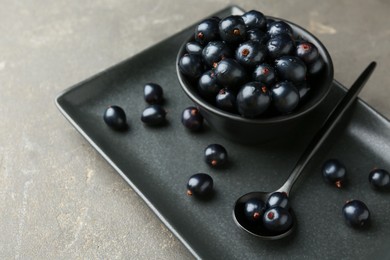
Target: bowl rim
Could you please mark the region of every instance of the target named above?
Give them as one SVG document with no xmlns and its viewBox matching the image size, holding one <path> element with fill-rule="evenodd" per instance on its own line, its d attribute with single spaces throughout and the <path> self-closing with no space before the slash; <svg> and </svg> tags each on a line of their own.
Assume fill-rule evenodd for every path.
<svg viewBox="0 0 390 260">
<path fill-rule="evenodd" d="M 267 19 L 272 19 L 276 21 L 284 21 L 293 27 L 294 34 L 298 33 L 300 35 L 307 35 L 314 40 L 314 44 L 316 45 L 327 67 L 327 71 L 325 80 L 328 81 L 327 88 L 321 96 L 319 96 L 315 102 L 303 110 L 294 113 L 267 118 L 258 118 L 252 119 L 243 117 L 238 114 L 234 114 L 223 110 L 209 103 L 197 93 L 189 88 L 185 81 L 185 77 L 180 71 L 178 66 L 180 58 L 182 57 L 187 43 L 194 38 L 193 34 L 184 41 L 180 47 L 176 59 L 176 67 L 177 77 L 183 90 L 192 101 L 196 103 L 196 106 L 200 107 L 218 116 L 231 119 L 235 121 L 256 124 L 264 124 L 286 122 L 295 119 L 304 115 L 315 109 L 326 97 L 329 93 L 334 79 L 334 69 L 331 57 L 327 49 L 321 41 L 314 35 L 302 27 L 290 21 L 281 18 L 270 16 L 266 16 Z M 311 39 L 310 42 L 313 42 Z"/>
</svg>

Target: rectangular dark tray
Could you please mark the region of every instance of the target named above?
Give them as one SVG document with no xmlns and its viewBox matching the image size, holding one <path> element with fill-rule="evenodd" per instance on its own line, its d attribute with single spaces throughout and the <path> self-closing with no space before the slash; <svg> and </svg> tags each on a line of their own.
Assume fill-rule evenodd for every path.
<svg viewBox="0 0 390 260">
<path fill-rule="evenodd" d="M 196 257 L 212 259 L 247 259 L 285 257 L 292 258 L 365 258 L 384 253 L 384 247 L 390 237 L 390 218 L 389 195 L 373 191 L 369 186 L 368 173 L 374 167 L 390 169 L 389 153 L 390 122 L 361 100 L 355 105 L 342 126 L 330 137 L 325 146 L 306 169 L 307 175 L 292 192 L 291 199 L 298 221 L 298 228 L 290 237 L 277 241 L 265 241 L 247 234 L 236 226 L 232 218 L 232 209 L 236 199 L 247 192 L 260 190 L 267 191 L 277 189 L 285 180 L 312 135 L 337 101 L 345 93 L 345 88 L 335 81 L 332 90 L 323 106 L 319 108 L 316 120 L 303 125 L 301 135 L 257 146 L 244 146 L 224 139 L 208 128 L 201 133 L 196 134 L 186 131 L 180 121 L 182 109 L 192 104 L 182 91 L 176 76 L 175 61 L 178 49 L 182 43 L 193 31 L 189 28 L 122 62 L 70 88 L 57 97 L 56 102 L 59 109 L 70 122 L 118 172 L 168 227 Z M 160 128 L 145 127 L 140 120 L 140 115 L 146 105 L 143 99 L 143 85 L 148 82 L 155 82 L 163 86 L 165 93 L 168 125 Z M 372 211 L 372 224 L 368 229 L 360 231 L 348 227 L 343 221 L 341 209 L 345 201 L 354 198 L 363 200 Z M 186 183 L 190 175 L 199 172 L 207 172 L 214 178 L 216 194 L 211 201 L 202 201 L 186 196 Z M 326 184 L 321 178 L 320 165 L 330 157 L 339 159 L 346 165 L 348 172 L 348 185 L 341 190 Z M 111 130 L 103 123 L 102 116 L 106 106 L 114 104 L 123 107 L 129 119 L 130 129 L 125 133 L 119 133 Z M 210 169 L 203 161 L 203 150 L 210 143 L 219 143 L 225 146 L 230 156 L 230 164 L 225 170 Z M 238 7 L 229 7 L 214 15 L 222 17 L 243 12 Z"/>
</svg>

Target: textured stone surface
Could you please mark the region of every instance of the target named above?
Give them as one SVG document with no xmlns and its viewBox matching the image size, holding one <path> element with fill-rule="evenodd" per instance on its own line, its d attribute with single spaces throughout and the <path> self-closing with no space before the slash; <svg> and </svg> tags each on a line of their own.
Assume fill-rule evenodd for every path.
<svg viewBox="0 0 390 260">
<path fill-rule="evenodd" d="M 145 204 L 59 113 L 54 104 L 54 97 L 64 89 L 146 48 L 197 21 L 203 17 L 233 2 L 222 0 L 186 1 L 165 0 L 151 1 L 132 0 L 60 1 L 11 1 L 5 0 L 0 10 L 0 181 L 0 255 L 1 259 L 105 258 L 162 259 L 188 259 L 192 256 L 163 225 Z M 390 59 L 388 17 L 390 10 L 390 2 L 382 0 L 364 1 L 331 0 L 327 1 L 267 1 L 247 0 L 239 4 L 245 9 L 258 9 L 269 15 L 283 17 L 309 29 L 322 40 L 333 57 L 336 79 L 348 86 L 371 60 L 377 60 L 379 66 L 360 96 L 385 116 L 390 117 L 390 94 L 388 90 Z"/>
</svg>

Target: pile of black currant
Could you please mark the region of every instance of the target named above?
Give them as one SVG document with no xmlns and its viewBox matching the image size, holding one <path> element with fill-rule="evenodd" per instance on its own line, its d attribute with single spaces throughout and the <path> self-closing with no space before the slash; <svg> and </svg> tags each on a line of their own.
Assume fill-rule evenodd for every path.
<svg viewBox="0 0 390 260">
<path fill-rule="evenodd" d="M 178 65 L 181 73 L 197 85 L 198 92 L 204 99 L 221 109 L 233 113 L 237 113 L 246 118 L 268 117 L 292 112 L 303 102 L 307 99 L 311 83 L 324 67 L 324 62 L 316 46 L 312 43 L 295 34 L 292 28 L 287 22 L 267 18 L 261 12 L 253 10 L 238 16 L 229 16 L 223 19 L 215 17 L 204 20 L 196 26 L 194 39 L 186 44 L 186 52 L 180 59 Z"/>
</svg>

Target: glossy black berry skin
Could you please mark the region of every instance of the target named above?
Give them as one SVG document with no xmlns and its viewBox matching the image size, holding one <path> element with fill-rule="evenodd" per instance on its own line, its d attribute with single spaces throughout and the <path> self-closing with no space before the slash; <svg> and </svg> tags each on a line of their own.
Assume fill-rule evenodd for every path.
<svg viewBox="0 0 390 260">
<path fill-rule="evenodd" d="M 295 85 L 299 93 L 300 101 L 300 102 L 305 100 L 307 97 L 310 90 L 310 86 L 308 85 L 307 81 L 304 81 L 300 83 Z"/>
<path fill-rule="evenodd" d="M 244 206 L 244 213 L 248 221 L 249 220 L 251 222 L 261 222 L 263 217 L 264 211 L 265 213 L 266 207 L 264 201 L 254 198 L 252 198 L 247 201 Z"/>
<path fill-rule="evenodd" d="M 200 77 L 198 85 L 198 89 L 200 94 L 206 99 L 215 98 L 221 88 L 218 84 L 217 81 L 215 74 L 213 70 L 208 70 L 210 71 L 207 71 Z"/>
<path fill-rule="evenodd" d="M 232 59 L 225 59 L 221 61 L 220 61 L 215 69 L 215 73 L 217 78 L 217 82 L 223 87 L 227 87 L 233 89 L 237 89 L 245 82 L 247 78 L 247 74 L 246 71 L 243 66 L 240 65 L 236 60 Z"/>
<path fill-rule="evenodd" d="M 115 130 L 120 131 L 126 130 L 128 126 L 127 127 L 126 115 L 124 111 L 121 107 L 113 105 L 114 106 L 110 106 L 105 110 L 103 118 L 105 123 L 110 127 Z"/>
<path fill-rule="evenodd" d="M 291 36 L 293 36 L 293 31 L 290 25 L 283 21 L 274 21 L 274 22 L 270 24 L 268 29 L 267 32 L 270 36 L 271 38 L 277 35 L 282 34 L 287 34 Z"/>
<path fill-rule="evenodd" d="M 191 78 L 198 78 L 202 75 L 203 71 L 203 66 L 202 59 L 199 55 L 189 54 L 185 54 L 179 61 L 179 68 L 182 73 L 187 76 Z"/>
<path fill-rule="evenodd" d="M 189 42 L 187 43 L 186 44 L 186 50 L 188 54 L 201 55 L 202 55 L 203 47 L 200 43 L 196 42 Z"/>
<path fill-rule="evenodd" d="M 266 18 L 263 13 L 260 12 L 255 10 L 251 10 L 243 14 L 242 17 L 247 28 L 249 29 L 258 28 L 264 30 L 266 29 Z"/>
<path fill-rule="evenodd" d="M 289 201 L 288 197 L 286 193 L 278 192 L 273 192 L 268 198 L 266 203 L 266 207 L 269 208 L 276 207 L 280 207 L 288 210 L 290 207 Z"/>
<path fill-rule="evenodd" d="M 268 42 L 269 38 L 268 34 L 265 32 L 257 28 L 255 28 L 247 31 L 247 40 L 259 42 L 261 44 L 265 44 Z"/>
<path fill-rule="evenodd" d="M 161 104 L 163 101 L 163 90 L 161 86 L 155 83 L 149 83 L 144 85 L 144 98 L 147 103 L 152 104 Z"/>
<path fill-rule="evenodd" d="M 336 187 L 341 188 L 345 182 L 346 178 L 346 169 L 345 167 L 339 160 L 335 159 L 329 159 L 323 164 L 322 169 L 322 173 L 324 180 L 331 184 L 335 185 Z"/>
<path fill-rule="evenodd" d="M 253 80 L 261 82 L 267 85 L 267 86 L 271 86 L 275 83 L 276 79 L 276 74 L 274 69 L 271 65 L 263 63 L 263 64 L 258 65 L 255 69 L 253 73 Z"/>
<path fill-rule="evenodd" d="M 263 219 L 263 226 L 268 230 L 282 233 L 288 231 L 292 226 L 293 222 L 293 218 L 289 211 L 287 209 L 280 207 L 274 207 L 268 209 L 264 212 Z"/>
<path fill-rule="evenodd" d="M 372 187 L 375 189 L 382 191 L 390 191 L 390 176 L 389 172 L 383 169 L 373 169 L 369 174 L 369 181 Z"/>
<path fill-rule="evenodd" d="M 300 43 L 296 45 L 296 48 L 295 55 L 301 59 L 301 60 L 307 64 L 313 63 L 317 58 L 318 58 L 319 54 L 317 47 L 313 44 L 309 42 L 300 42 Z"/>
<path fill-rule="evenodd" d="M 361 228 L 365 226 L 369 223 L 370 219 L 370 212 L 368 208 L 362 201 L 358 200 L 351 200 L 346 202 L 342 209 L 342 212 L 347 224 L 355 228 Z"/>
<path fill-rule="evenodd" d="M 227 44 L 221 41 L 212 41 L 207 44 L 204 48 L 202 52 L 202 57 L 206 65 L 210 67 L 215 67 L 219 61 L 220 62 L 223 59 L 228 58 L 233 56 L 233 52 L 232 51 L 228 46 Z"/>
<path fill-rule="evenodd" d="M 291 37 L 290 35 L 283 33 L 284 34 L 280 34 L 276 35 L 269 40 L 266 44 L 269 56 L 273 59 L 275 59 L 282 56 L 289 55 L 294 51 L 294 42 Z"/>
<path fill-rule="evenodd" d="M 273 105 L 276 110 L 283 114 L 287 114 L 291 112 L 298 106 L 300 98 L 299 97 L 299 93 L 294 84 L 288 81 L 283 81 L 278 83 L 277 83 L 271 88 L 272 98 Z"/>
<path fill-rule="evenodd" d="M 236 50 L 235 54 L 235 58 L 239 63 L 245 67 L 250 68 L 260 64 L 263 62 L 266 56 L 267 52 L 266 46 L 258 43 L 259 42 L 253 41 L 248 41 L 239 45 L 239 46 Z"/>
<path fill-rule="evenodd" d="M 166 116 L 166 112 L 161 105 L 159 105 L 155 104 L 148 107 L 144 110 L 141 117 L 141 121 L 147 125 L 151 126 L 155 126 L 162 125 L 164 122 L 165 124 Z"/>
<path fill-rule="evenodd" d="M 187 107 L 187 108 L 183 110 L 182 115 L 181 121 L 184 126 L 188 129 L 192 131 L 198 131 L 202 129 L 203 125 L 203 117 L 199 111 L 196 107 Z"/>
<path fill-rule="evenodd" d="M 236 112 L 236 94 L 232 90 L 225 88 L 224 88 L 220 90 L 216 97 L 216 98 L 215 102 L 217 107 L 225 111 L 230 112 Z"/>
<path fill-rule="evenodd" d="M 222 145 L 218 144 L 210 144 L 205 148 L 204 153 L 204 159 L 207 164 L 212 167 L 219 167 L 225 165 L 228 159 L 228 154 L 226 150 Z"/>
<path fill-rule="evenodd" d="M 189 178 L 189 179 L 187 183 L 187 195 L 192 196 L 192 195 L 197 196 L 201 196 L 199 197 L 210 195 L 213 189 L 213 180 L 211 176 L 207 174 L 203 173 L 198 173 L 193 175 Z"/>
<path fill-rule="evenodd" d="M 234 44 L 242 41 L 245 40 L 246 36 L 246 26 L 244 21 L 242 17 L 240 16 L 232 16 L 234 15 L 226 17 L 219 22 L 219 33 L 222 40 L 228 43 Z"/>
<path fill-rule="evenodd" d="M 319 56 L 314 62 L 307 65 L 307 72 L 309 76 L 314 76 L 318 74 L 325 66 L 325 64 L 321 56 Z"/>
<path fill-rule="evenodd" d="M 271 103 L 271 98 L 268 89 L 265 85 L 260 82 L 249 82 L 242 86 L 240 90 L 237 95 L 237 105 L 238 111 L 241 116 L 248 118 L 255 118 L 263 113 L 267 110 Z"/>
<path fill-rule="evenodd" d="M 304 62 L 300 59 L 296 57 L 292 56 L 283 56 L 275 60 L 275 69 L 279 79 L 281 80 L 285 80 L 290 81 L 294 83 L 299 83 L 305 80 L 306 76 L 306 66 Z"/>
<path fill-rule="evenodd" d="M 214 18 L 210 18 L 203 21 L 195 27 L 195 40 L 202 45 L 206 45 L 208 42 L 218 40 L 219 38 L 219 20 Z"/>
</svg>

